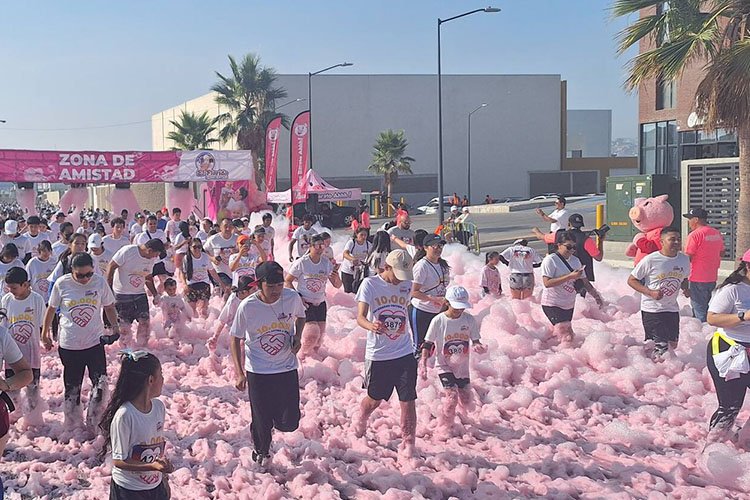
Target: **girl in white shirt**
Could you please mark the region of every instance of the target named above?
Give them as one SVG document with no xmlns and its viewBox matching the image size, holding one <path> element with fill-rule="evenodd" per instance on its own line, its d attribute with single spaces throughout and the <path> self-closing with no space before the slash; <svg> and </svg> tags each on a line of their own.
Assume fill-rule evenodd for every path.
<svg viewBox="0 0 750 500">
<path fill-rule="evenodd" d="M 218 274 L 214 269 L 209 259 L 208 254 L 204 252 L 201 240 L 193 238 L 190 244 L 190 248 L 183 262 L 183 269 L 187 284 L 187 288 L 186 297 L 191 308 L 199 313 L 204 319 L 208 317 L 208 302 L 211 296 L 211 287 L 209 275 L 223 288 L 228 290 L 228 286 L 224 285 Z"/>
<path fill-rule="evenodd" d="M 38 244 L 38 256 L 32 258 L 26 266 L 26 270 L 33 290 L 41 295 L 46 300 L 49 294 L 50 288 L 50 283 L 49 279 L 56 265 L 56 261 L 52 257 L 52 253 L 51 242 L 44 240 Z"/>
<path fill-rule="evenodd" d="M 145 351 L 120 351 L 122 361 L 121 370 L 112 396 L 99 426 L 104 437 L 104 445 L 100 455 L 102 459 L 110 448 L 113 465 L 110 498 L 124 499 L 133 498 L 144 498 L 164 500 L 171 497 L 165 474 L 171 473 L 175 469 L 165 455 L 166 442 L 164 435 L 165 405 L 158 397 L 161 393 L 164 380 L 160 362 L 154 355 Z"/>
<path fill-rule="evenodd" d="M 482 289 L 482 295 L 485 296 L 490 295 L 494 297 L 500 297 L 502 294 L 502 289 L 500 273 L 497 267 L 500 261 L 500 254 L 495 251 L 486 253 L 486 263 L 482 271 L 481 285 Z"/>
</svg>

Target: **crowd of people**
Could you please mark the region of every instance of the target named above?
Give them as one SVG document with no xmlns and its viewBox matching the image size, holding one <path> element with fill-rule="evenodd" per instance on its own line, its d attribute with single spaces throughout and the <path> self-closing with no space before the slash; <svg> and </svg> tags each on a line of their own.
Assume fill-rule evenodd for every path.
<svg viewBox="0 0 750 500">
<path fill-rule="evenodd" d="M 112 458 L 111 498 L 168 498 L 168 482 L 163 478 L 174 469 L 165 453 L 161 366 L 157 354 L 145 350 L 154 331 L 151 322 L 157 307 L 161 310 L 164 331 L 177 338 L 192 318 L 209 316 L 208 302 L 216 297 L 223 305 L 208 345 L 213 350 L 227 329 L 236 388 L 249 393 L 254 461 L 262 466 L 270 459 L 273 429 L 286 433 L 297 429 L 301 417 L 298 369 L 307 356 L 317 357 L 326 340 L 328 285 L 355 296 L 357 324 L 367 332 L 363 399 L 351 424 L 354 435 L 364 436 L 371 414 L 396 391 L 401 411 L 401 454 L 415 456 L 417 379 L 427 377 L 432 358 L 443 390 L 442 423 L 453 423 L 458 409 L 469 413 L 475 404 L 469 374 L 470 352 L 484 353 L 478 321 L 468 311 L 472 306 L 470 290 L 453 282 L 451 267 L 443 257 L 445 233 L 413 229 L 405 207 L 373 233 L 368 224 L 354 227 L 341 255 L 334 255 L 331 236 L 308 214 L 290 235 L 286 268 L 278 262 L 273 215 L 264 212 L 261 224 L 251 227 L 248 218 L 215 220 L 184 217 L 179 208 L 168 211 L 112 214 L 98 210 L 85 211 L 79 220 L 70 220 L 69 214 L 46 210 L 27 216 L 8 206 L 0 214 L 1 228 L 0 279 L 5 293 L 0 302 L 4 327 L 0 331 L 0 354 L 5 362 L 5 378 L 0 378 L 0 450 L 7 444 L 10 417 L 22 387 L 26 422 L 38 423 L 42 349 L 56 349 L 63 367 L 64 415 L 67 427 L 83 426 L 106 437 L 103 453 Z M 723 247 L 722 234 L 708 225 L 706 210 L 696 209 L 685 215 L 691 228 L 683 254 L 679 230 L 669 227 L 662 229 L 660 249 L 639 262 L 627 282 L 640 296 L 645 339 L 656 362 L 670 354 L 679 341 L 678 291 L 691 298 L 694 316 L 718 329 L 708 346 L 707 361 L 720 404 L 709 425 L 713 435 L 730 432 L 750 384 L 746 347 L 750 347 L 750 328 L 744 315 L 750 304 L 750 251 L 714 294 Z M 541 307 L 559 341 L 569 343 L 574 337 L 572 322 L 577 296 L 590 296 L 603 308 L 605 301 L 594 286 L 594 262 L 602 260 L 604 232 L 584 231 L 583 216 L 565 210 L 565 199 L 559 198 L 555 212 L 539 215 L 551 224 L 549 232 L 534 231 L 550 248 L 544 258 L 522 238 L 500 252 L 489 252 L 475 286 L 481 296 L 505 301 L 500 264 L 508 266 L 510 300 L 531 300 L 536 284 L 534 269 L 541 268 Z M 121 370 L 110 395 L 105 346 L 118 344 Z M 85 418 L 82 411 L 81 391 L 86 373 L 92 386 Z M 447 234 L 454 241 L 463 243 L 461 234 Z"/>
</svg>

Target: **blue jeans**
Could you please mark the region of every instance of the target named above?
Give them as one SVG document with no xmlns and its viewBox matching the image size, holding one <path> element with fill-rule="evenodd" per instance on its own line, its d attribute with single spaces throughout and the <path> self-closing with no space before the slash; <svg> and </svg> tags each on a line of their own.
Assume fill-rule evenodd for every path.
<svg viewBox="0 0 750 500">
<path fill-rule="evenodd" d="M 693 312 L 693 316 L 702 322 L 706 322 L 709 301 L 710 301 L 712 293 L 716 286 L 716 282 L 705 283 L 699 282 L 695 282 L 689 281 L 689 287 L 691 304 Z"/>
</svg>

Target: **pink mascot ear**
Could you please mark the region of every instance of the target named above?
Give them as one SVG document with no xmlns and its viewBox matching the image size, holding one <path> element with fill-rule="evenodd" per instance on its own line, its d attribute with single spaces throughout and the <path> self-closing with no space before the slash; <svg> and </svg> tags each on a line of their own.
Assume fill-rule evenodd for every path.
<svg viewBox="0 0 750 500">
<path fill-rule="evenodd" d="M 668 199 L 668 195 L 666 194 L 662 195 L 660 195 L 654 198 L 657 202 L 666 202 Z"/>
<path fill-rule="evenodd" d="M 18 189 L 16 192 L 16 199 L 18 203 L 25 212 L 29 215 L 36 215 L 37 213 L 35 204 L 36 192 L 34 188 L 30 189 Z"/>
</svg>

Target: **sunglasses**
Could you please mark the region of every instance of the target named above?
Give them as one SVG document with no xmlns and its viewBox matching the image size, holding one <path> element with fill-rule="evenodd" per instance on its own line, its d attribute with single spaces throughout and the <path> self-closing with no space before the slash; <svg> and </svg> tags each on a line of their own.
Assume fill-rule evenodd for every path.
<svg viewBox="0 0 750 500">
<path fill-rule="evenodd" d="M 566 245 L 562 245 L 569 250 L 575 250 L 576 246 L 572 244 L 564 244 Z"/>
<path fill-rule="evenodd" d="M 75 278 L 78 279 L 87 279 L 93 277 L 94 273 L 92 270 L 91 272 L 80 274 L 82 273 L 73 273 Z"/>
</svg>

